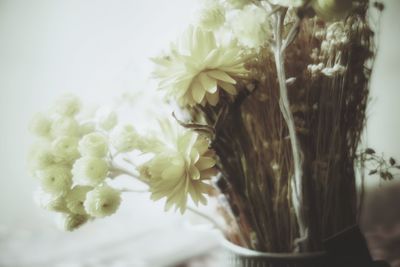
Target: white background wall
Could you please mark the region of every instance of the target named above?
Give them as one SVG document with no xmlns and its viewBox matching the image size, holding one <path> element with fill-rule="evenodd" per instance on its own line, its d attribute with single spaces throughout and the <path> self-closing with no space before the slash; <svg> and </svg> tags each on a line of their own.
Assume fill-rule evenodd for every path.
<svg viewBox="0 0 400 267">
<path fill-rule="evenodd" d="M 66 92 L 72 92 L 91 102 L 105 103 L 126 91 L 143 93 L 147 90 L 151 90 L 147 78 L 152 67 L 147 58 L 159 52 L 184 29 L 193 14 L 194 0 L 38 0 L 0 0 L 0 223 L 4 232 L 11 229 L 34 228 L 38 225 L 50 225 L 44 213 L 33 204 L 31 194 L 35 184 L 26 171 L 26 153 L 31 140 L 27 127 L 32 114 L 47 107 L 59 95 Z M 400 158 L 400 58 L 399 41 L 400 31 L 399 22 L 400 0 L 387 0 L 380 35 L 380 52 L 376 64 L 374 78 L 372 84 L 372 101 L 369 112 L 368 141 L 377 150 Z M 155 213 L 162 214 L 159 206 Z"/>
</svg>

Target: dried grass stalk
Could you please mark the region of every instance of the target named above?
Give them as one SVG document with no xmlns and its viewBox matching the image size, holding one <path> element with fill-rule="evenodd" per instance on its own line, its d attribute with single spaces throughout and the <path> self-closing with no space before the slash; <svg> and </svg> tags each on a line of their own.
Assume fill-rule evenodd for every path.
<svg viewBox="0 0 400 267">
<path fill-rule="evenodd" d="M 215 131 L 213 146 L 219 158 L 219 167 L 224 179 L 217 183 L 222 193 L 226 195 L 237 224 L 241 239 L 232 236 L 232 240 L 241 240 L 241 245 L 261 251 L 278 252 L 294 251 L 298 244 L 298 238 L 308 234 L 300 247 L 302 251 L 315 251 L 323 249 L 320 241 L 357 222 L 357 195 L 354 165 L 356 151 L 365 122 L 373 55 L 373 35 L 366 18 L 367 5 L 363 6 L 344 21 L 334 25 L 325 23 L 313 17 L 301 20 L 300 31 L 294 41 L 282 54 L 284 70 L 279 68 L 279 57 L 274 56 L 271 46 L 266 47 L 249 66 L 255 78 L 237 84 L 240 94 L 233 99 L 225 95 L 216 107 L 208 106 L 198 108 L 192 113 L 194 121 L 204 116 L 208 125 L 213 127 Z M 293 181 L 295 173 L 294 165 L 293 138 L 288 127 L 288 119 L 284 116 L 293 116 L 296 137 L 301 153 L 299 184 L 294 186 Z M 291 114 L 282 113 L 282 91 L 279 87 L 278 77 L 296 77 L 286 84 Z M 297 20 L 295 14 L 287 14 L 282 26 L 284 37 Z M 299 189 L 300 217 L 293 197 L 295 188 Z"/>
</svg>

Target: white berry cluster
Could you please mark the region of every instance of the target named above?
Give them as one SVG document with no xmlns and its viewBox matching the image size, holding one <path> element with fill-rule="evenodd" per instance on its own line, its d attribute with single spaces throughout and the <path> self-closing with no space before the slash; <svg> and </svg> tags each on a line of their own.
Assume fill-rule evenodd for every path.
<svg viewBox="0 0 400 267">
<path fill-rule="evenodd" d="M 80 117 L 81 103 L 76 96 L 67 95 L 58 100 L 51 111 L 45 114 L 39 114 L 35 116 L 31 124 L 30 130 L 38 137 L 38 141 L 32 147 L 29 159 L 31 173 L 39 182 L 40 186 L 35 195 L 36 202 L 44 208 L 58 213 L 58 223 L 64 230 L 73 230 L 93 218 L 105 217 L 115 213 L 119 206 L 121 200 L 119 191 L 110 187 L 107 183 L 112 164 L 111 153 L 130 150 L 134 149 L 136 133 L 133 129 L 128 130 L 115 127 L 117 123 L 117 115 L 111 110 L 100 109 L 92 120 L 84 120 Z"/>
</svg>

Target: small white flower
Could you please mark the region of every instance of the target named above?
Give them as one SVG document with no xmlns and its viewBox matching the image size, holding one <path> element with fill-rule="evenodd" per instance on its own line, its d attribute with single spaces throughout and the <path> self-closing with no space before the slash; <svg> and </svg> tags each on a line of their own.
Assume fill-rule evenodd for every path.
<svg viewBox="0 0 400 267">
<path fill-rule="evenodd" d="M 91 216 L 100 218 L 102 217 L 109 216 L 115 213 L 118 208 L 120 204 L 121 200 L 120 192 L 106 185 L 102 185 L 87 193 L 86 197 L 86 201 L 84 202 L 84 206 L 88 214 L 92 215 Z"/>
<path fill-rule="evenodd" d="M 252 48 L 257 48 L 261 46 L 266 43 L 269 36 L 271 32 L 269 26 L 267 22 L 268 18 L 268 14 L 266 10 L 258 6 L 252 4 L 246 6 L 241 10 L 236 11 L 235 15 L 231 18 L 230 23 L 234 34 L 238 41 L 243 45 Z"/>
<path fill-rule="evenodd" d="M 51 120 L 46 116 L 40 113 L 39 113 L 35 115 L 32 120 L 29 128 L 32 133 L 40 137 L 48 137 L 50 133 L 51 124 Z"/>
<path fill-rule="evenodd" d="M 133 126 L 129 125 L 126 125 L 118 127 L 111 133 L 110 141 L 118 152 L 127 152 L 132 151 L 137 148 L 139 136 Z"/>
<path fill-rule="evenodd" d="M 164 197 L 167 199 L 166 204 L 166 211 L 174 206 L 183 213 L 185 211 L 189 195 L 195 203 L 206 203 L 206 199 L 204 195 L 209 192 L 210 186 L 206 181 L 216 174 L 214 151 L 209 149 L 209 141 L 204 137 L 192 131 L 186 131 L 175 137 L 174 147 L 165 147 L 164 151 L 155 155 L 150 161 L 139 167 L 139 170 L 144 179 L 148 180 L 152 200 L 157 200 Z"/>
<path fill-rule="evenodd" d="M 58 227 L 62 230 L 67 231 L 72 231 L 78 228 L 88 221 L 89 220 L 89 216 L 77 214 L 69 213 L 61 213 L 56 215 L 56 223 Z"/>
<path fill-rule="evenodd" d="M 222 6 L 216 3 L 213 4 L 204 6 L 199 12 L 199 16 L 197 20 L 198 25 L 202 28 L 206 30 L 210 30 L 211 31 L 216 30 L 222 26 L 224 24 L 225 20 L 225 12 Z"/>
<path fill-rule="evenodd" d="M 117 125 L 118 119 L 117 115 L 114 111 L 109 108 L 100 108 L 96 113 L 96 120 L 97 122 L 99 127 L 104 130 L 108 131 L 112 129 Z"/>
<path fill-rule="evenodd" d="M 83 137 L 79 143 L 79 152 L 80 152 L 82 156 L 104 157 L 105 157 L 108 152 L 108 143 L 107 138 L 103 135 L 99 133 L 95 132 L 87 134 Z"/>
<path fill-rule="evenodd" d="M 79 135 L 82 136 L 86 135 L 95 131 L 96 129 L 96 124 L 94 122 L 90 121 L 86 122 L 85 122 L 79 125 Z"/>
<path fill-rule="evenodd" d="M 34 198 L 35 203 L 42 208 L 46 209 L 47 210 L 58 212 L 66 212 L 69 210 L 68 209 L 66 205 L 65 200 L 63 196 L 57 195 L 56 196 L 50 193 L 46 192 L 39 188 L 39 189 L 35 191 L 33 196 Z"/>
<path fill-rule="evenodd" d="M 68 94 L 61 97 L 55 102 L 54 109 L 56 113 L 62 116 L 66 116 L 68 117 L 76 115 L 80 110 L 81 106 L 81 104 L 79 98 L 73 95 Z"/>
<path fill-rule="evenodd" d="M 36 171 L 41 170 L 55 163 L 55 158 L 48 143 L 39 142 L 31 146 L 31 148 L 29 154 L 29 163 L 30 171 L 32 171 L 33 175 L 36 176 Z"/>
<path fill-rule="evenodd" d="M 47 192 L 56 195 L 65 195 L 71 187 L 72 184 L 71 173 L 70 169 L 66 166 L 61 164 L 54 164 L 42 170 L 36 172 L 41 184 L 42 189 Z"/>
<path fill-rule="evenodd" d="M 53 121 L 51 127 L 51 133 L 53 137 L 64 136 L 78 136 L 79 134 L 79 126 L 77 122 L 74 118 L 68 117 L 59 117 Z"/>
<path fill-rule="evenodd" d="M 61 137 L 57 137 L 52 143 L 51 146 L 53 155 L 57 158 L 59 158 L 66 161 L 70 161 L 74 160 L 79 156 L 78 149 L 78 139 L 74 137 L 66 136 L 59 136 Z"/>
<path fill-rule="evenodd" d="M 84 203 L 86 199 L 86 194 L 93 189 L 93 187 L 87 186 L 76 186 L 70 191 L 69 191 L 65 198 L 66 205 L 71 212 L 75 214 L 87 215 L 85 214 L 87 214 L 84 207 Z"/>
<path fill-rule="evenodd" d="M 109 170 L 107 161 L 101 158 L 86 156 L 77 160 L 74 164 L 72 170 L 73 178 L 75 183 L 82 185 L 89 185 L 94 186 L 104 181 L 107 176 Z"/>
<path fill-rule="evenodd" d="M 172 50 L 170 56 L 153 59 L 155 63 L 158 64 L 154 74 L 159 81 L 159 87 L 168 91 L 168 94 L 176 99 L 181 106 L 194 106 L 200 104 L 204 105 L 209 104 L 213 106 L 217 105 L 220 99 L 221 89 L 229 95 L 237 95 L 237 90 L 235 86 L 236 82 L 235 78 L 242 78 L 248 74 L 245 65 L 247 58 L 244 54 L 244 51 L 232 42 L 223 46 L 218 43 L 213 32 L 204 30 L 199 27 L 189 27 L 182 37 Z"/>
<path fill-rule="evenodd" d="M 251 3 L 251 0 L 225 0 L 228 4 L 229 5 L 234 8 L 240 9 L 247 5 Z"/>
</svg>

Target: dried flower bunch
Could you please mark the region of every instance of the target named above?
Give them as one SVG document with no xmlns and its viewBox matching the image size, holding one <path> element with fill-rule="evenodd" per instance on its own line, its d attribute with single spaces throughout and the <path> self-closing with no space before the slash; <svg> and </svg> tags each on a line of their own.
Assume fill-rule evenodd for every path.
<svg viewBox="0 0 400 267">
<path fill-rule="evenodd" d="M 175 118 L 174 123 L 160 120 L 163 136 L 139 134 L 133 125 L 118 125 L 115 113 L 103 113 L 87 121 L 79 120 L 79 102 L 73 97 L 62 98 L 53 117 L 39 116 L 34 121 L 32 129 L 40 138 L 39 144 L 34 147 L 31 159 L 32 173 L 40 181 L 39 204 L 62 215 L 62 226 L 70 230 L 93 218 L 103 217 L 116 212 L 120 202 L 120 191 L 112 186 L 112 181 L 122 175 L 131 175 L 147 185 L 153 200 L 166 198 L 166 209 L 174 208 L 184 213 L 189 199 L 197 203 L 206 204 L 206 195 L 218 190 L 227 224 L 226 235 L 232 241 L 242 246 L 261 251 L 280 252 L 322 250 L 321 240 L 357 222 L 363 195 L 357 191 L 355 164 L 360 155 L 357 150 L 365 123 L 370 79 L 375 53 L 372 31 L 367 19 L 368 0 L 204 0 L 198 16 L 181 37 L 162 55 L 153 59 L 156 65 L 154 75 L 168 100 L 179 104 L 180 113 L 189 118 L 186 122 Z M 146 160 L 129 168 L 117 164 L 119 157 L 137 152 Z M 362 161 L 377 159 L 376 173 L 390 173 L 386 168 L 396 164 L 386 165 L 367 150 Z"/>
</svg>

